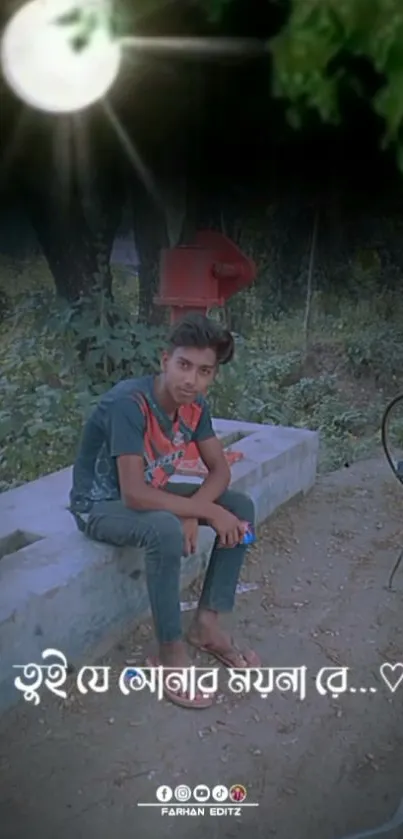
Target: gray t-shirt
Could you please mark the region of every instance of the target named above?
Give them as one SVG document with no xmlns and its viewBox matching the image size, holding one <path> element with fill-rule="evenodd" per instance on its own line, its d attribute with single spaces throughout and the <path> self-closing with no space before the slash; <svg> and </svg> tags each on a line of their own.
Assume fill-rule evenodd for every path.
<svg viewBox="0 0 403 839">
<path fill-rule="evenodd" d="M 171 420 L 158 404 L 154 394 L 154 376 L 146 376 L 138 379 L 128 379 L 117 384 L 103 396 L 85 424 L 77 457 L 73 469 L 73 483 L 70 495 L 70 511 L 76 514 L 87 514 L 95 502 L 120 499 L 120 492 L 116 458 L 121 455 L 129 454 L 142 456 L 144 461 L 144 474 L 147 482 L 157 488 L 163 488 L 186 455 L 186 451 L 190 443 L 205 440 L 215 436 L 208 407 L 203 397 L 199 397 L 192 404 L 181 406 L 175 421 Z"/>
</svg>

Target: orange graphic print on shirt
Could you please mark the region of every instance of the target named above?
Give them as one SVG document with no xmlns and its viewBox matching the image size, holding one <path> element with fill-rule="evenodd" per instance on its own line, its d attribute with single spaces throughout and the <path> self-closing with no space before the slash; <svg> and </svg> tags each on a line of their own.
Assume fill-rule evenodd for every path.
<svg viewBox="0 0 403 839">
<path fill-rule="evenodd" d="M 146 482 L 159 489 L 163 488 L 175 473 L 181 461 L 186 458 L 186 453 L 192 441 L 193 435 L 198 425 L 202 412 L 202 407 L 196 403 L 180 407 L 176 421 L 172 425 L 171 433 L 164 432 L 147 399 L 141 394 L 135 394 L 139 405 L 145 419 L 144 446 L 145 472 Z"/>
</svg>

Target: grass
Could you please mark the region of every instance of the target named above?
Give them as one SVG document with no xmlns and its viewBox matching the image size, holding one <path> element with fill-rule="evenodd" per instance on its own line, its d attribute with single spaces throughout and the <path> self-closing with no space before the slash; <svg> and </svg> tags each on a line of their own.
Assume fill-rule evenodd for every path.
<svg viewBox="0 0 403 839">
<path fill-rule="evenodd" d="M 237 353 L 235 362 L 222 370 L 211 394 L 213 415 L 250 421 L 316 429 L 320 434 L 320 472 L 328 471 L 379 451 L 381 417 L 387 402 L 403 385 L 403 313 L 400 301 L 386 294 L 353 305 L 349 299 L 337 300 L 336 313 L 329 314 L 329 301 L 319 294 L 314 298 L 308 354 L 304 352 L 303 311 L 296 311 L 277 319 L 259 319 L 259 302 L 256 289 L 241 294 L 245 323 L 243 337 L 237 336 Z M 44 262 L 38 259 L 18 268 L 0 260 L 0 286 L 8 296 L 8 314 L 0 325 L 0 492 L 70 465 L 74 458 L 83 421 L 100 393 L 122 375 L 138 374 L 158 363 L 159 337 L 136 326 L 137 291 L 133 280 L 126 281 L 122 274 L 115 277 L 117 304 L 128 316 L 125 335 L 99 337 L 99 325 L 93 328 L 98 337 L 93 363 L 79 364 L 74 347 L 74 336 L 63 313 L 55 305 L 52 280 Z M 133 334 L 136 340 L 136 348 L 123 374 L 120 361 L 112 379 L 104 356 L 112 354 L 118 361 L 132 345 Z M 403 423 L 396 420 L 392 428 L 394 444 L 403 444 Z M 91 332 L 91 325 L 86 322 L 86 336 Z"/>
</svg>

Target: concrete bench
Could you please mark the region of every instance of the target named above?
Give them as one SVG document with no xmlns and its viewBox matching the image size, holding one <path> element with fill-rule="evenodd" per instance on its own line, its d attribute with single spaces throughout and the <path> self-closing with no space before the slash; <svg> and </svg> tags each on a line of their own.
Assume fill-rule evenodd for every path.
<svg viewBox="0 0 403 839">
<path fill-rule="evenodd" d="M 128 548 L 120 549 L 92 542 L 79 532 L 67 507 L 71 481 L 70 467 L 0 495 L 0 713 L 21 699 L 21 693 L 14 687 L 15 664 L 42 663 L 42 651 L 48 647 L 60 650 L 75 667 L 88 664 L 113 644 L 120 634 L 139 623 L 149 611 L 142 551 Z M 318 452 L 318 434 L 309 431 L 216 419 L 213 426 L 225 445 L 232 443 L 231 450 L 243 451 L 243 459 L 233 465 L 231 486 L 250 495 L 255 504 L 257 523 L 263 522 L 277 507 L 299 494 L 307 492 L 315 482 Z M 198 554 L 183 560 L 182 587 L 186 586 L 205 569 L 214 538 L 211 528 L 201 528 Z M 176 480 L 199 480 L 177 476 Z"/>
</svg>

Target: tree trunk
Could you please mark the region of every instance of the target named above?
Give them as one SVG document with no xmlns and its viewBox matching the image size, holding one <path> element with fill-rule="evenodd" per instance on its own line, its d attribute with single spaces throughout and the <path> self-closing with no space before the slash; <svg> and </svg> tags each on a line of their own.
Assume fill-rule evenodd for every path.
<svg viewBox="0 0 403 839">
<path fill-rule="evenodd" d="M 110 259 L 117 230 L 121 221 L 126 195 L 125 182 L 126 162 L 121 144 L 112 123 L 103 110 L 95 110 L 76 117 L 74 137 L 75 181 L 84 219 L 88 229 L 88 238 L 92 238 L 99 274 L 99 285 L 108 296 L 112 297 L 112 276 L 110 266 Z"/>
<path fill-rule="evenodd" d="M 94 178 L 88 177 L 89 189 L 87 195 L 82 181 L 83 167 L 80 168 L 75 146 L 77 125 L 68 118 L 60 118 L 52 127 L 47 124 L 47 120 L 41 114 L 43 123 L 33 120 L 30 150 L 23 154 L 17 169 L 20 192 L 27 214 L 52 273 L 58 295 L 71 303 L 85 296 L 90 296 L 101 290 L 108 295 L 112 296 L 112 276 L 108 264 L 122 204 L 121 182 L 116 150 L 113 146 L 108 146 L 107 154 L 88 131 L 85 137 L 85 145 L 88 149 L 88 159 L 93 161 L 94 172 L 100 172 L 102 176 Z M 92 214 L 88 212 L 88 205 L 93 209 Z"/>
<path fill-rule="evenodd" d="M 160 266 L 160 255 L 163 248 L 169 247 L 169 241 L 165 215 L 163 210 L 148 191 L 145 185 L 136 178 L 133 178 L 130 194 L 132 207 L 135 241 L 140 264 L 138 269 L 139 281 L 139 319 L 150 324 L 159 325 L 165 321 L 165 311 L 163 307 L 156 307 L 153 301 L 154 295 L 158 294 Z"/>
<path fill-rule="evenodd" d="M 76 195 L 67 208 L 55 205 L 47 189 L 35 190 L 25 187 L 22 191 L 26 211 L 54 278 L 57 294 L 71 303 L 83 296 L 92 295 L 97 279 L 98 265 L 93 236 L 84 217 L 80 200 Z M 105 290 L 110 293 L 110 282 Z"/>
</svg>

